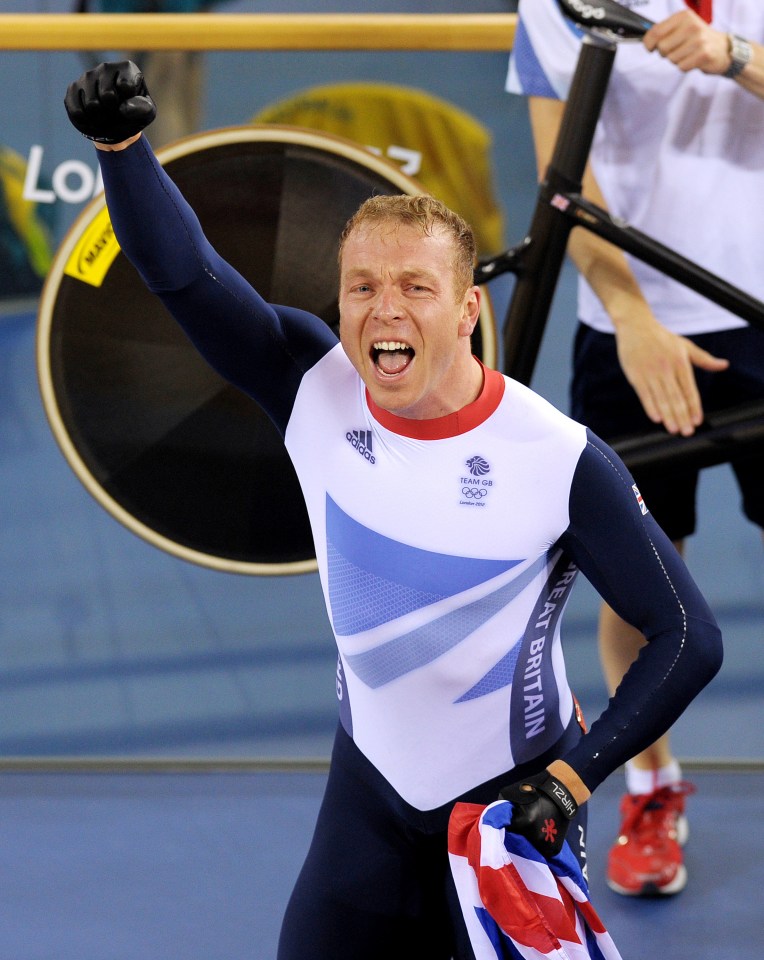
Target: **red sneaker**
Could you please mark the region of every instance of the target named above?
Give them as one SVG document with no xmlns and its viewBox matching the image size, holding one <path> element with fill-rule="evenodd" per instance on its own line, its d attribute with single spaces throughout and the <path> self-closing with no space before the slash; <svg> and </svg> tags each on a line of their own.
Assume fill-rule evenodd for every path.
<svg viewBox="0 0 764 960">
<path fill-rule="evenodd" d="M 681 848 L 688 838 L 688 826 L 684 813 L 686 796 L 695 792 L 695 787 L 686 781 L 676 785 L 660 788 L 649 794 L 623 796 L 620 806 L 622 821 L 619 835 L 608 855 L 607 883 L 612 890 L 626 896 L 651 896 L 676 894 L 684 888 L 688 880 Z"/>
</svg>

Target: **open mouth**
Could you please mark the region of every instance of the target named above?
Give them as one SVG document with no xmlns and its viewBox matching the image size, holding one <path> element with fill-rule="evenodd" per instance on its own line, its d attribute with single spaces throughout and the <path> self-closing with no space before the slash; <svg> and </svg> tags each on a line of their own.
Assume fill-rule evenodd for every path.
<svg viewBox="0 0 764 960">
<path fill-rule="evenodd" d="M 386 376 L 394 376 L 401 373 L 410 363 L 414 356 L 414 349 L 402 341 L 378 341 L 373 344 L 371 353 L 374 364 L 381 373 Z"/>
</svg>

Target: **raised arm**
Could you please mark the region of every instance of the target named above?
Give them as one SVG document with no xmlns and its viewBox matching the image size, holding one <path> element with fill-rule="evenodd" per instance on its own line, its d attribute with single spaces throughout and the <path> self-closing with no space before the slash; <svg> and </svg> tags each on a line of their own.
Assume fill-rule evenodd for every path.
<svg viewBox="0 0 764 960">
<path fill-rule="evenodd" d="M 70 85 L 64 102 L 72 123 L 98 147 L 109 215 L 123 251 L 146 283 L 161 299 L 206 360 L 225 378 L 255 398 L 284 431 L 302 375 L 338 341 L 321 319 L 305 311 L 268 304 L 237 271 L 221 258 L 207 240 L 197 217 L 154 156 L 142 132 L 156 113 L 139 68 L 129 61 L 101 64 Z"/>
</svg>

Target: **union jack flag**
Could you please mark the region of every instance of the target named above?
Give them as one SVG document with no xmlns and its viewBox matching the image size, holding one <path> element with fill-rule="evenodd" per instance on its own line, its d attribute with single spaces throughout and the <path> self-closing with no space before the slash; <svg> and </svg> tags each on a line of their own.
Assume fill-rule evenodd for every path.
<svg viewBox="0 0 764 960">
<path fill-rule="evenodd" d="M 588 886 L 575 856 L 566 841 L 560 854 L 550 859 L 544 858 L 527 839 L 508 830 L 512 814 L 512 804 L 506 801 L 498 801 L 486 807 L 473 804 L 457 803 L 449 820 L 449 858 L 463 914 L 477 960 L 621 960 L 620 954 L 589 900 Z"/>
</svg>

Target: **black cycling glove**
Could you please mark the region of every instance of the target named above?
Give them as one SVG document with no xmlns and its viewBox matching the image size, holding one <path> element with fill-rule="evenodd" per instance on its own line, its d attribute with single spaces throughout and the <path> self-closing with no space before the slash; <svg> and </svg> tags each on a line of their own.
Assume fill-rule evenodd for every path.
<svg viewBox="0 0 764 960">
<path fill-rule="evenodd" d="M 509 785 L 500 791 L 500 798 L 513 804 L 512 818 L 508 830 L 525 836 L 546 858 L 560 853 L 570 822 L 578 810 L 578 805 L 566 787 L 546 770 L 538 774 Z"/>
<path fill-rule="evenodd" d="M 130 138 L 141 131 L 153 121 L 156 115 L 156 107 L 148 91 L 142 72 L 133 61 L 103 62 L 85 73 L 68 87 L 64 102 L 70 121 L 85 137 L 98 142 L 110 144 L 119 143 Z"/>
</svg>

